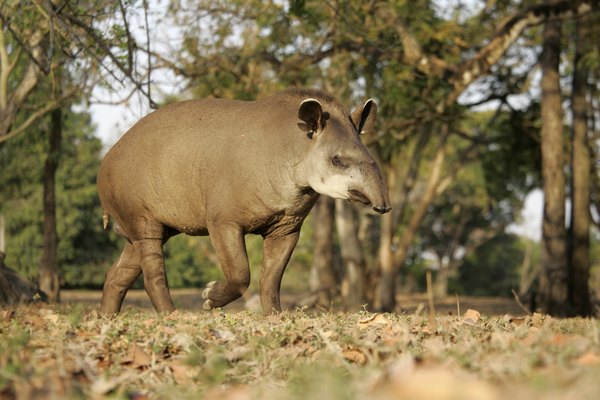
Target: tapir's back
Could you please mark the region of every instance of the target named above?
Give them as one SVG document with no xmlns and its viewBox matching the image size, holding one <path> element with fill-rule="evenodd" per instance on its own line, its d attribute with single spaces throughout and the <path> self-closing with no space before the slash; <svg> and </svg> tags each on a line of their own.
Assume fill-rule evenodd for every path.
<svg viewBox="0 0 600 400">
<path fill-rule="evenodd" d="M 164 224 L 189 233 L 201 232 L 205 229 L 206 208 L 211 196 L 219 195 L 219 203 L 243 194 L 245 186 L 259 186 L 258 180 L 263 179 L 268 172 L 266 168 L 273 169 L 273 161 L 266 158 L 277 158 L 285 149 L 281 146 L 293 147 L 289 140 L 278 138 L 287 131 L 281 127 L 295 123 L 295 112 L 285 110 L 285 104 L 280 104 L 277 109 L 266 107 L 264 103 L 211 99 L 204 99 L 181 102 L 164 107 L 148 115 L 132 127 L 107 154 L 102 162 L 98 176 L 98 189 L 104 210 L 126 225 L 128 220 L 150 215 Z M 281 121 L 281 115 L 291 114 L 288 122 Z"/>
</svg>

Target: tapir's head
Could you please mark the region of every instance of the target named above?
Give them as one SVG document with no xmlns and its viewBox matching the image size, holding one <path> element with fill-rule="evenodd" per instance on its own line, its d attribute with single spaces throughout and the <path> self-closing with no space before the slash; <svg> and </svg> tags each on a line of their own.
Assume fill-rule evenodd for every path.
<svg viewBox="0 0 600 400">
<path fill-rule="evenodd" d="M 376 116 L 377 107 L 374 101 L 370 99 L 361 107 L 349 115 L 336 103 L 326 102 L 324 106 L 318 99 L 308 98 L 300 103 L 298 111 L 298 126 L 311 142 L 309 151 L 301 166 L 304 179 L 315 192 L 335 198 L 357 201 L 372 206 L 375 211 L 382 214 L 391 210 L 388 192 L 381 170 L 361 141 L 359 135 L 372 129 Z"/>
</svg>

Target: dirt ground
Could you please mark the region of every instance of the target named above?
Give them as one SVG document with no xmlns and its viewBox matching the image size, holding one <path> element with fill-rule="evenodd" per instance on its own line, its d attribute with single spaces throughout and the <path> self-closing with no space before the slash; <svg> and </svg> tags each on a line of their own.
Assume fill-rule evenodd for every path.
<svg viewBox="0 0 600 400">
<path fill-rule="evenodd" d="M 524 315 L 525 311 L 516 302 L 513 298 L 491 297 L 448 296 L 442 299 L 435 299 L 435 307 L 438 315 L 461 315 L 469 309 L 474 309 L 485 315 Z M 175 289 L 171 291 L 174 302 L 179 309 L 191 311 L 202 311 L 201 289 Z M 62 290 L 61 295 L 61 302 L 67 304 L 100 305 L 101 290 Z M 427 297 L 423 294 L 415 294 L 413 295 L 401 295 L 397 297 L 398 313 L 412 314 L 419 310 L 427 310 Z M 308 294 L 287 295 L 282 293 L 282 305 L 284 309 L 293 310 L 297 308 L 318 309 L 312 306 L 315 297 Z M 149 299 L 144 290 L 130 290 L 127 295 L 123 307 L 124 311 L 129 308 L 152 309 Z M 228 305 L 224 310 L 233 312 L 248 309 L 259 311 L 260 300 L 256 294 L 251 294 Z M 336 310 L 340 308 L 334 305 L 332 309 Z M 320 308 L 323 312 L 328 310 Z M 349 311 L 360 311 L 358 310 L 345 310 Z"/>
</svg>

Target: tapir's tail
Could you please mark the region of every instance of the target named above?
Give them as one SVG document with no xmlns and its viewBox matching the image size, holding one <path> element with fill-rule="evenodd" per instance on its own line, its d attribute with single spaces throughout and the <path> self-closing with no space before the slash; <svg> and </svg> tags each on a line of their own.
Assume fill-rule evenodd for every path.
<svg viewBox="0 0 600 400">
<path fill-rule="evenodd" d="M 102 208 L 102 213 L 103 213 L 102 217 L 103 221 L 103 228 L 106 232 L 108 230 L 108 226 L 110 221 L 110 215 L 103 209 Z"/>
</svg>

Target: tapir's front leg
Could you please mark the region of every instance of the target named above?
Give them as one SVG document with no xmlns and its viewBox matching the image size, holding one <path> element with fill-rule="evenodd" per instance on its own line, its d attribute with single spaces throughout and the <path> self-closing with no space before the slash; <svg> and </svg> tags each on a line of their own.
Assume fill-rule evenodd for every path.
<svg viewBox="0 0 600 400">
<path fill-rule="evenodd" d="M 213 308 L 225 306 L 232 301 L 238 299 L 245 291 L 248 287 L 250 282 L 250 272 L 245 243 L 244 235 L 240 227 L 223 223 L 215 223 L 208 227 L 210 237 L 221 267 L 226 279 L 225 281 L 216 281 L 210 282 L 202 293 L 202 297 L 206 300 L 203 305 L 204 309 L 209 310 Z"/>
<path fill-rule="evenodd" d="M 263 245 L 263 263 L 261 273 L 260 294 L 263 313 L 267 314 L 281 311 L 280 300 L 280 287 L 283 274 L 299 238 L 299 230 L 285 236 L 273 237 L 265 237 Z"/>
</svg>

